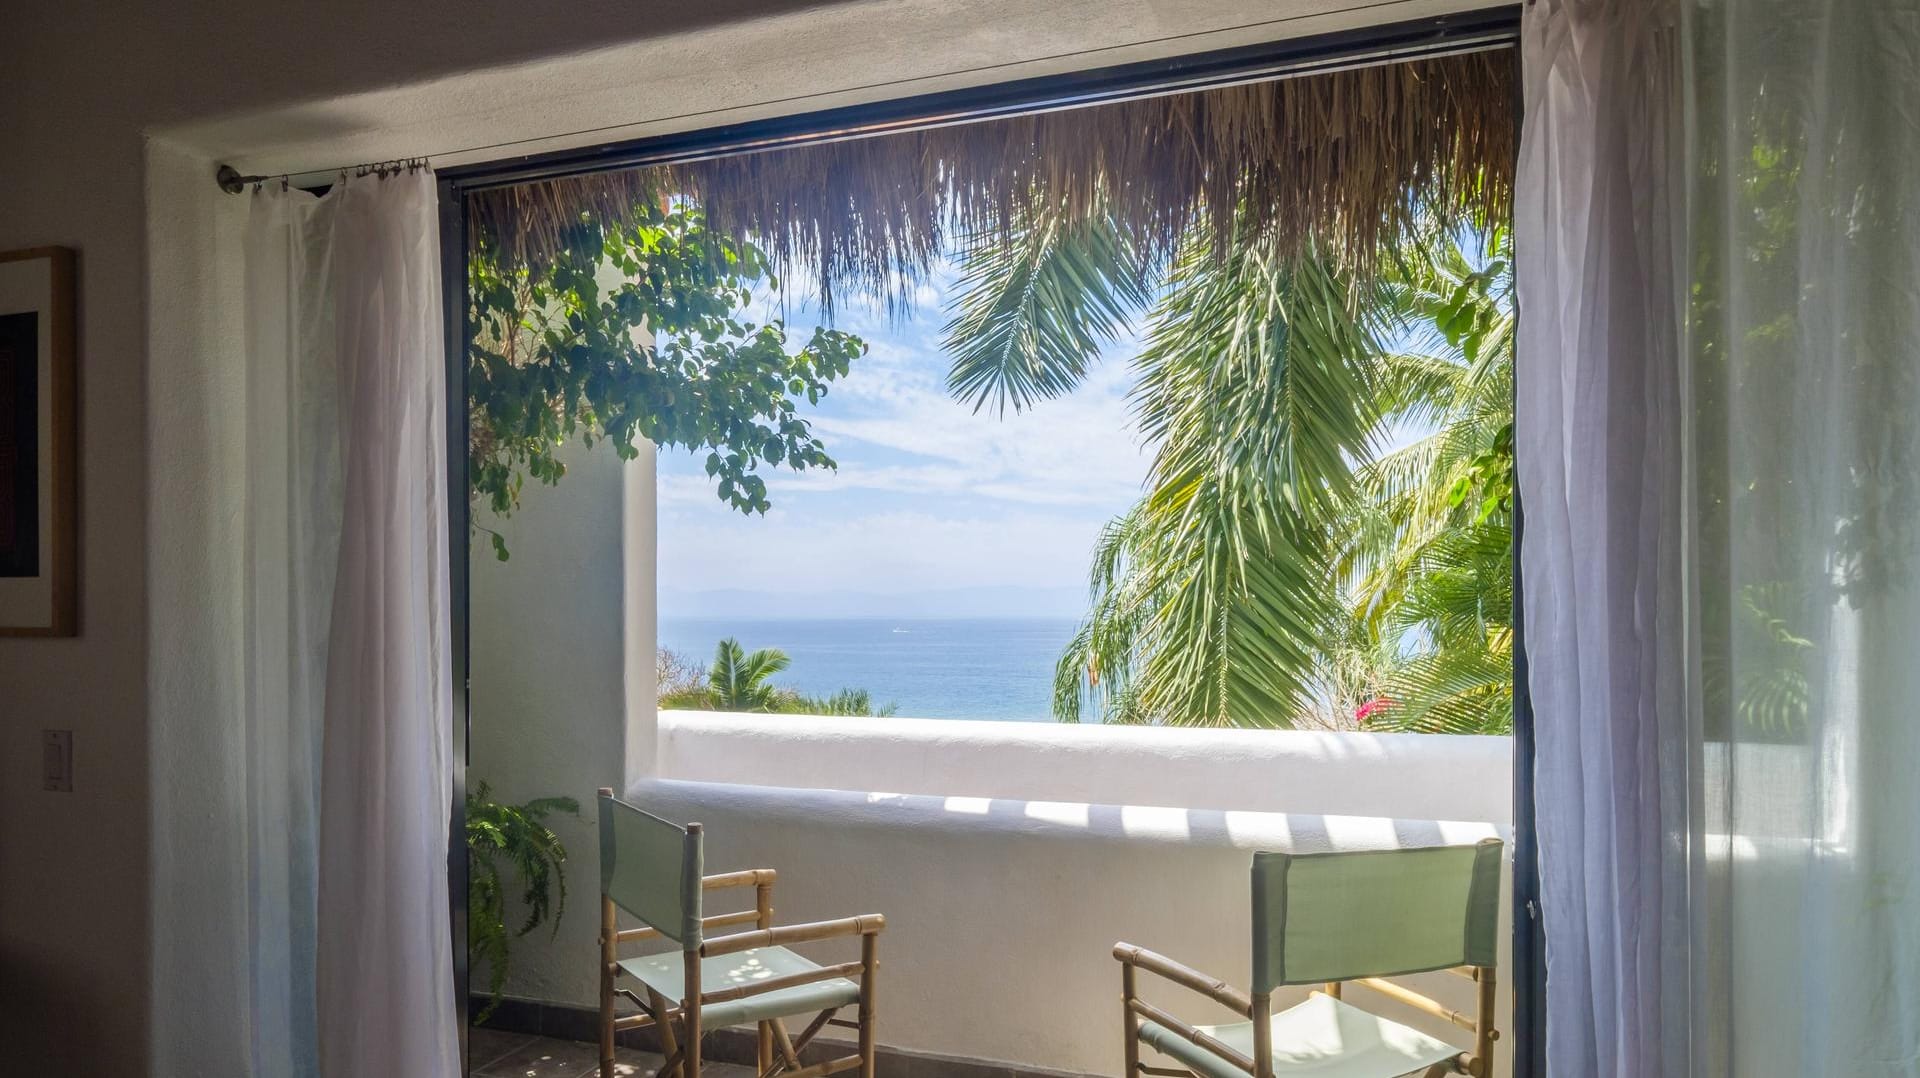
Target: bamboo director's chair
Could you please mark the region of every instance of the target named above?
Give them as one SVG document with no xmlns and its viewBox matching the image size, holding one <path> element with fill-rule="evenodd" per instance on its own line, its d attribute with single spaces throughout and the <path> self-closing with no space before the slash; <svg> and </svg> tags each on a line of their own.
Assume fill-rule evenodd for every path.
<svg viewBox="0 0 1920 1078">
<path fill-rule="evenodd" d="M 775 870 L 759 869 L 704 876 L 701 825 L 676 826 L 613 797 L 611 789 L 599 790 L 602 909 L 600 989 L 600 1075 L 613 1077 L 615 1032 L 657 1025 L 665 1061 L 659 1078 L 699 1078 L 702 1032 L 746 1023 L 758 1026 L 758 1072 L 761 1078 L 815 1078 L 858 1068 L 862 1078 L 873 1078 L 875 1062 L 874 1020 L 876 944 L 885 919 L 878 914 L 782 927 L 773 925 L 772 891 Z M 858 1053 L 802 1067 L 798 1053 L 829 1023 L 858 1030 Z M 862 947 L 859 961 L 821 967 L 785 945 L 835 937 L 858 937 Z M 708 890 L 753 887 L 756 906 L 742 912 L 703 916 L 703 896 Z M 675 942 L 680 950 L 621 959 L 619 945 L 659 937 Z M 643 1013 L 615 1018 L 614 996 L 626 996 Z M 797 1037 L 790 1036 L 782 1019 L 802 1015 L 815 1016 Z M 706 937 L 706 930 L 749 923 L 754 930 L 716 937 Z M 619 930 L 617 909 L 635 916 L 645 927 Z M 851 1022 L 834 1017 L 844 1007 L 857 1004 L 858 1020 Z M 623 976 L 639 982 L 639 992 L 618 983 Z"/>
<path fill-rule="evenodd" d="M 1406 1074 L 1491 1076 L 1492 1069 L 1501 841 L 1489 838 L 1476 845 L 1306 854 L 1256 853 L 1252 870 L 1252 994 L 1127 942 L 1116 944 L 1113 955 L 1122 963 L 1127 1074 L 1199 1078 L 1272 1078 L 1310 1074 L 1318 1078 L 1387 1078 Z M 1248 1020 L 1224 1025 L 1192 1026 L 1137 996 L 1137 971 L 1155 974 L 1232 1009 Z M 1474 1046 L 1468 1051 L 1345 1002 L 1343 986 L 1354 984 L 1472 1031 Z M 1388 978 L 1443 969 L 1478 982 L 1477 1012 L 1471 1019 Z M 1275 1015 L 1270 998 L 1275 988 L 1320 985 L 1305 1001 Z M 1141 1043 L 1180 1063 L 1180 1068 L 1153 1067 L 1140 1061 Z"/>
</svg>

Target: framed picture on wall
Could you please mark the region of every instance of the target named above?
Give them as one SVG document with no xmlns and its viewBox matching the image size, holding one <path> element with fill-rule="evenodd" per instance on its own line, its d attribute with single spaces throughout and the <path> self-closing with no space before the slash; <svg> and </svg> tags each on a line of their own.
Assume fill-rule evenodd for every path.
<svg viewBox="0 0 1920 1078">
<path fill-rule="evenodd" d="M 0 635 L 69 636 L 77 634 L 76 525 L 76 254 L 69 248 L 47 247 L 0 253 Z"/>
</svg>

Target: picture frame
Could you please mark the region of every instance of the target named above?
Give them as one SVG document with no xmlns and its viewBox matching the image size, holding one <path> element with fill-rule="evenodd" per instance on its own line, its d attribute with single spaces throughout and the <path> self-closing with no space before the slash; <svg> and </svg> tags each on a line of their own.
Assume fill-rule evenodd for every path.
<svg viewBox="0 0 1920 1078">
<path fill-rule="evenodd" d="M 76 251 L 63 246 L 0 252 L 0 636 L 72 636 L 78 633 L 77 538 Z"/>
</svg>

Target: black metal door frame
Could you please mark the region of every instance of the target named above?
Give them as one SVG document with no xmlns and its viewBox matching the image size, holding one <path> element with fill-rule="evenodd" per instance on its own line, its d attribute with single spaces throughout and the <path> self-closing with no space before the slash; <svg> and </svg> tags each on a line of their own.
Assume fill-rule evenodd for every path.
<svg viewBox="0 0 1920 1078">
<path fill-rule="evenodd" d="M 469 989 L 464 802 L 468 748 L 469 579 L 466 372 L 466 270 L 469 243 L 466 195 L 473 191 L 567 176 L 689 161 L 779 147 L 838 140 L 1248 82 L 1339 68 L 1487 48 L 1512 47 L 1517 42 L 1520 8 L 1509 5 L 1412 21 L 925 95 L 449 168 L 438 171 L 446 353 L 450 587 L 453 624 L 453 802 L 448 854 L 449 913 L 462 1059 L 466 1060 Z M 1515 497 L 1514 723 L 1513 994 L 1515 1071 L 1523 1078 L 1544 1074 L 1544 962 L 1538 912 L 1538 861 L 1533 822 L 1533 719 L 1526 689 L 1526 656 L 1519 607 L 1521 508 Z"/>
<path fill-rule="evenodd" d="M 449 601 L 451 625 L 451 823 L 448 846 L 449 924 L 462 1075 L 470 1070 L 468 1047 L 469 1014 L 468 887 L 469 860 L 465 838 L 465 802 L 469 748 L 470 572 L 469 419 L 466 388 L 468 235 L 465 200 L 456 184 L 442 178 L 437 182 L 441 255 L 445 380 Z"/>
</svg>

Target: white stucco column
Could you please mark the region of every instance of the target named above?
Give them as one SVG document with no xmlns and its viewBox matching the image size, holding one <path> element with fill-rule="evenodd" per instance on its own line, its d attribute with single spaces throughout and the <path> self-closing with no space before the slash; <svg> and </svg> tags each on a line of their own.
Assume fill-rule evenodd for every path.
<svg viewBox="0 0 1920 1078">
<path fill-rule="evenodd" d="M 623 620 L 625 644 L 625 782 L 614 784 L 615 790 L 624 790 L 629 783 L 654 776 L 659 766 L 656 657 L 657 653 L 657 538 L 656 447 L 651 443 L 640 444 L 640 455 L 622 470 L 623 527 L 622 534 Z"/>
<path fill-rule="evenodd" d="M 566 795 L 580 801 L 581 817 L 550 821 L 571 855 L 566 867 L 571 902 L 553 938 L 546 927 L 512 941 L 509 995 L 569 1002 L 592 1001 L 598 990 L 595 976 L 597 864 L 594 796 L 598 787 L 624 788 L 634 767 L 651 766 L 657 730 L 653 708 L 653 451 L 648 445 L 637 462 L 622 462 L 609 445 L 587 448 L 574 441 L 559 454 L 569 470 L 556 487 L 529 481 L 519 511 L 502 521 L 476 506 L 476 521 L 503 534 L 512 557 L 497 561 L 483 533 L 475 543 L 471 563 L 470 787 L 485 780 L 497 801 L 517 803 L 533 798 Z M 517 912 L 512 891 L 508 913 L 511 924 Z"/>
</svg>

